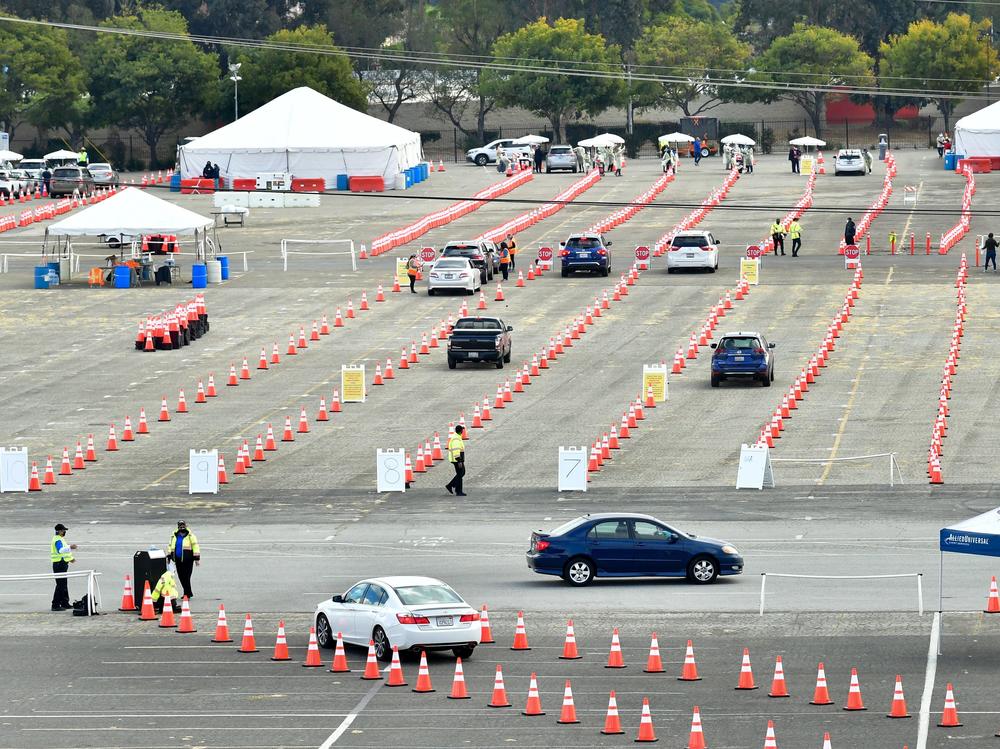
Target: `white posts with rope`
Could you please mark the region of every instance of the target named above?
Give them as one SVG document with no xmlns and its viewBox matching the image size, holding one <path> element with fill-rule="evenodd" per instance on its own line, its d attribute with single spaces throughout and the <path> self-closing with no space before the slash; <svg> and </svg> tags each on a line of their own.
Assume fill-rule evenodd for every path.
<svg viewBox="0 0 1000 749">
<path fill-rule="evenodd" d="M 869 460 L 879 458 L 888 458 L 889 478 L 889 483 L 890 487 L 894 487 L 895 478 L 898 474 L 898 478 L 900 485 L 904 484 L 902 473 L 895 456 L 895 452 L 857 456 L 853 456 L 830 458 L 770 458 L 770 463 L 811 463 L 825 465 L 830 463 Z"/>
<path fill-rule="evenodd" d="M 18 575 L 0 575 L 0 582 L 17 582 L 64 579 L 87 578 L 88 615 L 93 615 L 101 606 L 101 593 L 97 577 L 103 574 L 94 570 L 80 570 L 60 573 L 42 573 Z"/>
<path fill-rule="evenodd" d="M 833 580 L 859 580 L 882 579 L 891 579 L 915 577 L 917 585 L 918 607 L 918 615 L 923 617 L 924 607 L 922 584 L 922 573 L 908 573 L 881 575 L 815 575 L 772 573 L 762 572 L 761 577 L 761 585 L 759 597 L 759 615 L 763 617 L 765 609 L 765 600 L 766 582 L 768 577 Z"/>
</svg>

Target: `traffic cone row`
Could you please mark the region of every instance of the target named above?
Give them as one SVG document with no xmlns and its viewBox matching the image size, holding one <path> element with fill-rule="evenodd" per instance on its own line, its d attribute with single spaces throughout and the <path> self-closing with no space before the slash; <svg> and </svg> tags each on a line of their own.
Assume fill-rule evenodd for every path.
<svg viewBox="0 0 1000 749">
<path fill-rule="evenodd" d="M 886 154 L 885 163 L 886 170 L 883 180 L 882 190 L 856 225 L 855 242 L 859 241 L 867 235 L 872 223 L 888 205 L 893 189 L 892 179 L 897 173 L 895 156 L 891 152 Z M 838 252 L 843 256 L 846 243 L 841 240 Z M 928 248 L 930 241 L 930 237 L 928 233 Z"/>
<path fill-rule="evenodd" d="M 940 458 L 943 454 L 943 441 L 947 435 L 947 421 L 949 413 L 948 401 L 951 396 L 953 376 L 956 374 L 967 312 L 966 295 L 966 287 L 968 276 L 968 257 L 963 252 L 955 281 L 956 291 L 956 313 L 947 357 L 943 368 L 939 391 L 939 398 L 936 413 L 933 421 L 927 461 L 927 476 L 930 484 L 944 484 Z"/>
</svg>

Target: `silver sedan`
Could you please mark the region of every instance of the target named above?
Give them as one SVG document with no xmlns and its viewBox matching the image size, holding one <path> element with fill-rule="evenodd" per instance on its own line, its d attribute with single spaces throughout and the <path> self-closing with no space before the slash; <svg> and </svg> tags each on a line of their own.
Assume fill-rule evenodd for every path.
<svg viewBox="0 0 1000 749">
<path fill-rule="evenodd" d="M 427 287 L 428 295 L 434 295 L 437 291 L 446 290 L 461 290 L 471 295 L 481 288 L 481 271 L 473 267 L 469 259 L 462 257 L 448 257 L 436 260 L 431 267 L 427 277 Z"/>
</svg>

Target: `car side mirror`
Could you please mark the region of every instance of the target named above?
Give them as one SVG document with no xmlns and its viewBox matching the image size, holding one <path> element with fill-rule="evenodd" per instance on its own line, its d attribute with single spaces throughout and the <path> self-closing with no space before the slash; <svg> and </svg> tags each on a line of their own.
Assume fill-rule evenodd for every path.
<svg viewBox="0 0 1000 749">
<path fill-rule="evenodd" d="M 605 244 L 606 247 L 610 247 L 613 243 L 612 241 L 606 241 Z"/>
<path fill-rule="evenodd" d="M 513 331 L 513 327 L 509 325 L 505 327 L 507 332 L 511 332 Z"/>
<path fill-rule="evenodd" d="M 776 344 L 772 342 L 773 343 L 769 343 L 768 346 L 770 349 L 774 349 L 776 346 Z"/>
<path fill-rule="evenodd" d="M 669 541 L 670 543 L 674 543 L 678 541 L 680 536 L 676 533 L 671 533 L 669 537 Z"/>
<path fill-rule="evenodd" d="M 343 603 L 344 599 L 343 595 L 339 594 L 337 594 L 332 596 L 332 601 L 336 603 Z"/>
<path fill-rule="evenodd" d="M 713 343 L 709 344 L 712 349 L 716 349 L 718 345 L 718 344 L 713 342 Z"/>
<path fill-rule="evenodd" d="M 560 246 L 565 247 L 566 244 L 565 241 L 561 241 L 559 242 Z"/>
</svg>

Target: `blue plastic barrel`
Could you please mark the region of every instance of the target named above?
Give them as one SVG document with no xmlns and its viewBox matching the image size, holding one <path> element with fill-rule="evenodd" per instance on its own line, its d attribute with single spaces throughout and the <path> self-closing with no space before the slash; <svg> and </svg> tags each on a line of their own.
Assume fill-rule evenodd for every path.
<svg viewBox="0 0 1000 749">
<path fill-rule="evenodd" d="M 336 177 L 336 190 L 349 190 L 349 176 L 346 174 L 338 174 Z"/>
<path fill-rule="evenodd" d="M 227 256 L 217 256 L 217 260 L 221 263 L 221 276 L 223 281 L 229 280 L 229 260 Z"/>
<path fill-rule="evenodd" d="M 47 266 L 61 281 L 60 270 L 60 264 L 57 260 L 56 262 L 48 262 Z"/>
<path fill-rule="evenodd" d="M 405 185 L 408 190 L 413 184 L 413 176 L 412 169 L 408 169 L 404 171 L 405 181 Z"/>
<path fill-rule="evenodd" d="M 171 192 L 180 192 L 181 188 L 181 174 L 176 172 L 171 175 L 169 186 Z"/>
<path fill-rule="evenodd" d="M 49 284 L 47 279 L 49 271 L 50 270 L 48 265 L 35 266 L 34 273 L 34 289 L 49 289 Z"/>
<path fill-rule="evenodd" d="M 114 267 L 114 280 L 113 287 L 119 289 L 128 289 L 131 285 L 131 268 L 123 265 L 119 265 Z"/>
<path fill-rule="evenodd" d="M 419 165 L 422 181 L 428 179 L 429 174 L 429 170 L 428 165 L 425 161 Z"/>
<path fill-rule="evenodd" d="M 205 264 L 192 264 L 192 288 L 206 288 L 207 284 L 207 268 Z"/>
<path fill-rule="evenodd" d="M 947 152 L 944 156 L 944 161 L 943 166 L 946 171 L 955 171 L 957 161 L 955 153 L 951 152 Z"/>
</svg>

